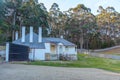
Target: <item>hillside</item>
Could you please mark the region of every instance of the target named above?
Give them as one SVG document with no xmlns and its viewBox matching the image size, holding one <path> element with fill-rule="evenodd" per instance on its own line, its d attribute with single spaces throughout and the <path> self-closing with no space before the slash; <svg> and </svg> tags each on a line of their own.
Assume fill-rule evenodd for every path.
<svg viewBox="0 0 120 80">
<path fill-rule="evenodd" d="M 102 50 L 101 48 L 101 51 L 95 51 L 99 53 L 110 54 L 115 54 L 120 55 L 120 47 L 114 47 L 112 48 L 107 48 L 106 50 L 104 49 Z"/>
</svg>

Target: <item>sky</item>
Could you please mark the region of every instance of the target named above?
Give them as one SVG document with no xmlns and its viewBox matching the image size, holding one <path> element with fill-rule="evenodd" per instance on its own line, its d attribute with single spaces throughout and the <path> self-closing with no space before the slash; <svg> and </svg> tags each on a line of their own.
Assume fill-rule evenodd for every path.
<svg viewBox="0 0 120 80">
<path fill-rule="evenodd" d="M 45 3 L 44 4 L 48 11 L 49 11 L 50 8 L 53 3 L 57 3 L 58 4 L 61 11 L 66 11 L 70 8 L 74 8 L 75 7 L 79 4 L 83 4 L 87 7 L 91 9 L 91 11 L 93 14 L 97 14 L 97 10 L 100 5 L 104 7 L 105 8 L 109 6 L 112 7 L 114 7 L 117 12 L 120 12 L 120 0 L 38 0 L 40 4 L 41 3 Z"/>
</svg>

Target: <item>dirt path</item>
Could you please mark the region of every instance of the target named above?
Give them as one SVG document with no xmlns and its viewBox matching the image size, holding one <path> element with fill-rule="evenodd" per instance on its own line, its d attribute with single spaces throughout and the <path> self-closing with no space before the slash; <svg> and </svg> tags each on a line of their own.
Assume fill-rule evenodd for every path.
<svg viewBox="0 0 120 80">
<path fill-rule="evenodd" d="M 110 72 L 98 69 L 90 68 L 71 68 L 55 67 L 39 66 L 26 65 L 14 64 L 0 64 L 0 80 L 120 80 L 120 74 Z"/>
</svg>

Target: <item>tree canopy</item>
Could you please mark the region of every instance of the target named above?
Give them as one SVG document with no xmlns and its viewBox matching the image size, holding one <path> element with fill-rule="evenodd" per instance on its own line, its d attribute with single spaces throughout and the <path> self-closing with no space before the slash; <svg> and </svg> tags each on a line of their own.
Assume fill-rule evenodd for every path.
<svg viewBox="0 0 120 80">
<path fill-rule="evenodd" d="M 79 4 L 75 7 L 71 8 L 66 11 L 61 11 L 58 4 L 57 3 L 53 3 L 49 11 L 47 11 L 47 9 L 43 3 L 37 3 L 37 2 L 33 0 L 29 0 L 25 2 L 22 1 L 24 0 L 1 0 L 0 3 L 0 36 L 4 35 L 5 36 L 0 39 L 0 42 L 10 41 L 14 40 L 15 35 L 14 35 L 16 31 L 18 31 L 20 36 L 21 32 L 21 28 L 22 26 L 26 26 L 28 27 L 33 26 L 35 30 L 36 33 L 40 25 L 43 29 L 43 36 L 58 37 L 62 36 L 66 39 L 76 44 L 77 44 L 78 48 L 85 48 L 87 49 L 92 48 L 90 49 L 103 48 L 108 47 L 116 45 L 120 45 L 120 41 L 119 43 L 120 37 L 120 13 L 115 10 L 114 7 L 107 6 L 109 7 L 105 8 L 104 8 L 101 6 L 100 5 L 97 11 L 98 13 L 99 14 L 95 15 L 91 13 L 91 9 L 87 7 L 83 4 Z"/>
</svg>

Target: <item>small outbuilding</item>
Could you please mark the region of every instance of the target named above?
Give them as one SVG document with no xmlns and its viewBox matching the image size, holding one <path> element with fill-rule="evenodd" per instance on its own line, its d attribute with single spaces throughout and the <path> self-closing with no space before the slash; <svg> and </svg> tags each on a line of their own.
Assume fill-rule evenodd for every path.
<svg viewBox="0 0 120 80">
<path fill-rule="evenodd" d="M 23 26 L 22 29 L 22 37 L 18 39 L 18 33 L 16 33 L 16 40 L 11 43 L 17 46 L 18 44 L 17 51 L 16 50 L 15 54 L 20 53 L 18 54 L 22 54 L 24 53 L 24 55 L 22 55 L 23 56 L 25 55 L 26 56 L 27 56 L 29 60 L 58 60 L 62 58 L 65 58 L 69 60 L 76 60 L 77 58 L 77 54 L 76 45 L 67 40 L 66 40 L 62 38 L 51 38 L 53 37 L 43 38 L 42 35 L 42 29 L 43 28 L 39 27 L 38 32 L 38 34 L 34 33 L 33 31 L 33 27 L 30 27 L 30 33 L 28 34 L 24 34 L 26 33 L 25 31 L 26 27 Z M 6 45 L 6 61 L 9 61 L 10 60 L 10 56 L 8 55 L 12 54 L 10 52 L 11 50 L 10 45 Z M 19 46 L 22 46 L 27 49 L 23 49 L 25 50 L 30 50 L 28 51 L 27 51 L 21 52 L 21 49 L 24 50 Z M 14 59 L 16 60 L 18 59 L 15 59 L 20 57 L 19 56 L 20 55 L 16 56 L 12 55 L 13 58 L 15 57 L 17 57 Z M 26 58 L 22 60 L 26 60 L 28 59 L 25 57 Z M 13 51 L 14 53 L 15 48 Z M 26 52 L 26 55 L 25 53 L 23 52 Z M 19 49 L 20 47 L 20 51 Z M 19 58 L 21 59 L 21 60 L 23 59 Z M 13 60 L 15 60 L 13 59 L 11 59 Z M 10 47 L 7 47 L 8 46 Z"/>
</svg>

